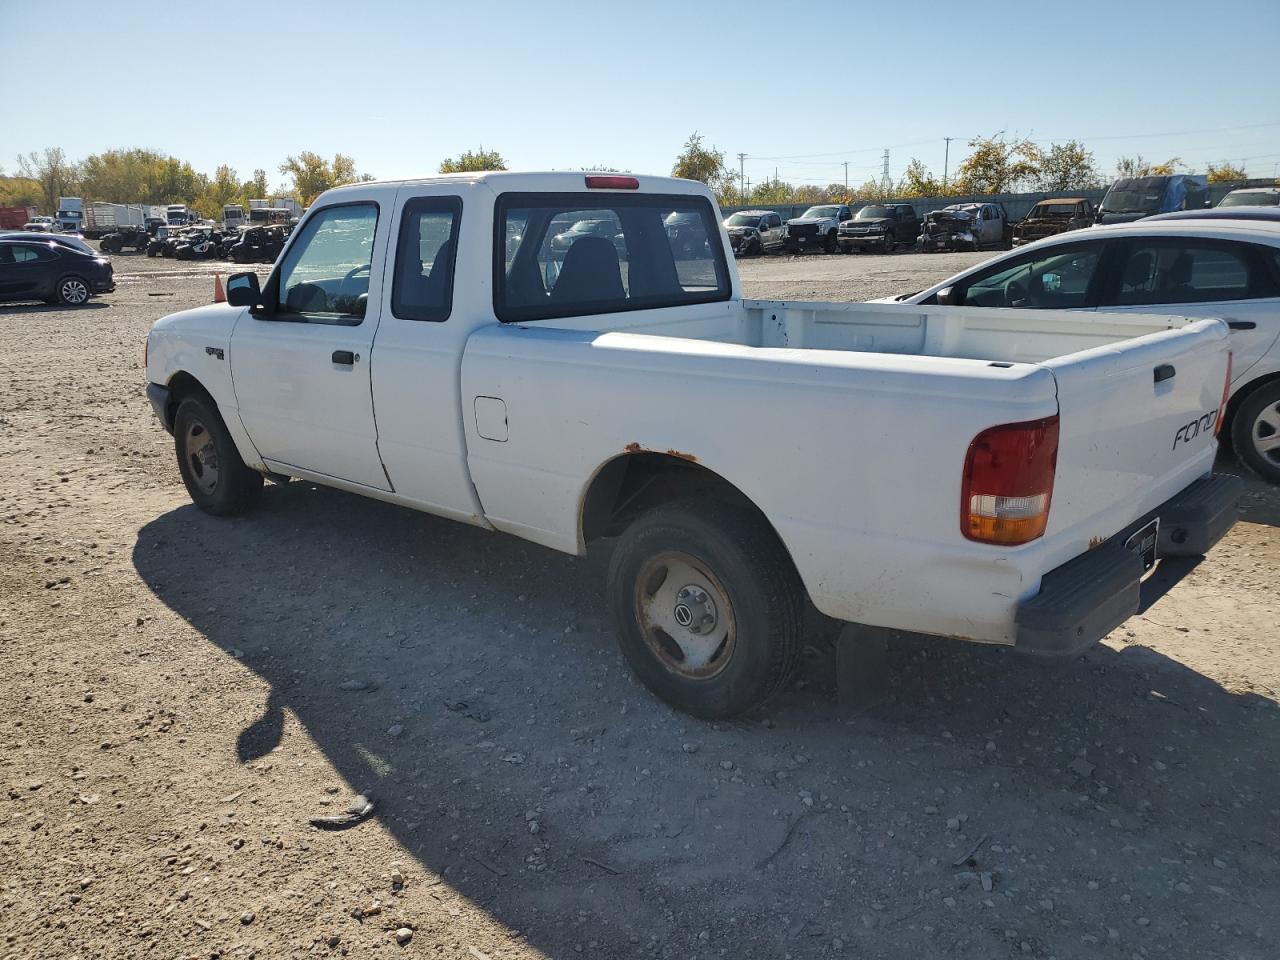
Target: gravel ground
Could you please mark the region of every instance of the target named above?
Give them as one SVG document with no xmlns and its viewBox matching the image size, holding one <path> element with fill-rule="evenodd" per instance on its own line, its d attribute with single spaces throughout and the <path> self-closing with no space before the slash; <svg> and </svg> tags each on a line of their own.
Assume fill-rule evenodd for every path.
<svg viewBox="0 0 1280 960">
<path fill-rule="evenodd" d="M 886 700 L 860 712 L 836 705 L 829 648 L 810 649 L 800 678 L 766 719 L 708 726 L 669 711 L 633 682 L 612 641 L 602 601 L 602 557 L 580 561 L 502 536 L 302 483 L 268 488 L 259 513 L 220 521 L 191 508 L 173 464 L 172 446 L 143 399 L 142 342 L 159 314 L 208 301 L 213 266 L 117 256 L 118 291 L 79 311 L 0 305 L 0 958 L 427 956 L 475 960 L 524 957 L 1075 957 L 1270 960 L 1280 954 L 1280 801 L 1277 625 L 1280 493 L 1251 483 L 1241 524 L 1171 590 L 1169 570 L 1156 572 L 1143 613 L 1076 661 L 1044 664 L 961 643 L 896 637 Z M 974 261 L 974 255 L 772 258 L 743 264 L 749 296 L 864 298 L 911 291 Z M 309 819 L 341 813 L 358 791 L 372 792 L 375 816 L 344 832 L 315 829 Z"/>
</svg>

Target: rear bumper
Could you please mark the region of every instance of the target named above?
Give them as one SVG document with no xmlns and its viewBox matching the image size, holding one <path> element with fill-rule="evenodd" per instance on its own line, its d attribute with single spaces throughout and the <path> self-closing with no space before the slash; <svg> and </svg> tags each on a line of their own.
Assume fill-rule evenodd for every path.
<svg viewBox="0 0 1280 960">
<path fill-rule="evenodd" d="M 1068 657 L 1088 648 L 1139 610 L 1140 586 L 1144 572 L 1142 558 L 1125 547 L 1128 536 L 1158 517 L 1161 523 L 1156 554 L 1160 557 L 1201 556 L 1222 538 L 1235 522 L 1237 501 L 1243 488 L 1243 480 L 1226 474 L 1203 477 L 1103 544 L 1057 567 L 1042 578 L 1040 593 L 1020 603 L 1016 613 L 1015 649 L 1039 655 Z"/>
</svg>

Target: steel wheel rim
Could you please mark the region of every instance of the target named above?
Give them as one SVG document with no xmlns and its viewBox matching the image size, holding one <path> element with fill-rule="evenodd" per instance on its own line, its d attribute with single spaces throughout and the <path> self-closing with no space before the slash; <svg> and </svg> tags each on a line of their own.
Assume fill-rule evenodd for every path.
<svg viewBox="0 0 1280 960">
<path fill-rule="evenodd" d="M 1255 419 L 1251 431 L 1252 442 L 1257 453 L 1265 460 L 1274 465 L 1280 465 L 1280 401 L 1268 405 L 1261 410 Z"/>
<path fill-rule="evenodd" d="M 716 676 L 729 664 L 736 641 L 736 626 L 733 609 L 723 583 L 702 563 L 687 553 L 672 551 L 649 558 L 642 567 L 636 579 L 634 602 L 636 619 L 648 648 L 667 670 L 683 678 L 702 680 Z"/>
<path fill-rule="evenodd" d="M 82 304 L 88 297 L 88 290 L 85 284 L 81 281 L 73 279 L 63 282 L 61 290 L 63 299 L 70 304 Z"/>
<path fill-rule="evenodd" d="M 213 493 L 217 486 L 219 475 L 219 469 L 217 451 L 211 434 L 199 420 L 192 420 L 184 435 L 184 456 L 194 482 L 201 492 L 207 495 Z"/>
</svg>

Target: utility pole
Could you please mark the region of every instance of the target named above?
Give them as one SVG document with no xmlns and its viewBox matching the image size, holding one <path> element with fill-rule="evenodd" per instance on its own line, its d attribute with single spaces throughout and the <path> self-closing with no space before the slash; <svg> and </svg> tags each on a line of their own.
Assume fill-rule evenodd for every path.
<svg viewBox="0 0 1280 960">
<path fill-rule="evenodd" d="M 944 157 L 944 171 L 943 188 L 945 192 L 948 180 L 949 166 L 949 145 L 953 138 L 949 137 L 944 137 L 945 148 Z"/>
<path fill-rule="evenodd" d="M 744 204 L 748 202 L 747 200 L 745 172 L 745 162 L 746 154 L 740 151 L 737 156 L 740 162 L 740 188 L 742 191 L 742 195 L 741 199 Z"/>
</svg>

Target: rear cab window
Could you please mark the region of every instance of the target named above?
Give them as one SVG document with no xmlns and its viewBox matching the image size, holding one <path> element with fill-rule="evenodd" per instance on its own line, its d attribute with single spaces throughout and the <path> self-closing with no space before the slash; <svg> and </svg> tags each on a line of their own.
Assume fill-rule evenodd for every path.
<svg viewBox="0 0 1280 960">
<path fill-rule="evenodd" d="M 1122 306 L 1230 301 L 1275 296 L 1279 293 L 1274 272 L 1267 262 L 1268 254 L 1274 257 L 1274 251 L 1239 242 L 1198 238 L 1156 238 L 1151 240 L 1135 240 L 1129 245 L 1113 303 Z"/>
<path fill-rule="evenodd" d="M 439 322 L 447 320 L 451 312 L 454 270 L 456 261 L 458 223 L 461 217 L 462 201 L 460 197 L 416 197 L 405 202 L 401 219 L 392 292 L 392 315 L 400 319 Z"/>
<path fill-rule="evenodd" d="M 494 307 L 497 318 L 505 323 L 708 303 L 730 299 L 730 280 L 715 212 L 707 198 L 701 196 L 573 192 L 569 193 L 509 193 L 499 196 L 495 212 Z"/>
</svg>

